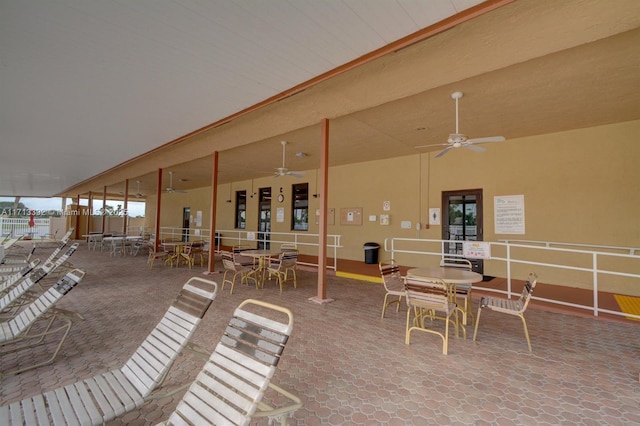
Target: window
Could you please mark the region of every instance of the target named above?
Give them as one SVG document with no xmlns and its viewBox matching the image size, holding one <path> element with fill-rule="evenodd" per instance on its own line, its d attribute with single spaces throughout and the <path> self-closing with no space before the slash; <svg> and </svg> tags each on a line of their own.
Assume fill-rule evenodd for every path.
<svg viewBox="0 0 640 426">
<path fill-rule="evenodd" d="M 308 230 L 308 183 L 292 184 L 293 203 L 292 201 L 292 230 Z"/>
<path fill-rule="evenodd" d="M 235 228 L 246 229 L 246 204 L 247 198 L 246 191 L 236 191 L 236 211 Z"/>
</svg>

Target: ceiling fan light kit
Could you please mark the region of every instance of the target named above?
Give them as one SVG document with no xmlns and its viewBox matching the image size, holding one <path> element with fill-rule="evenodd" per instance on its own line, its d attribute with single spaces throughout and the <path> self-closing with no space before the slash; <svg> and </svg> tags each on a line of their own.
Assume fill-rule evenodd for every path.
<svg viewBox="0 0 640 426">
<path fill-rule="evenodd" d="M 436 154 L 434 158 L 438 158 L 442 156 L 452 149 L 463 147 L 472 151 L 481 152 L 485 151 L 485 148 L 476 145 L 481 143 L 502 142 L 506 140 L 503 136 L 499 136 L 476 138 L 468 138 L 466 135 L 459 132 L 459 108 L 458 101 L 464 96 L 462 92 L 456 91 L 451 94 L 451 98 L 455 100 L 456 112 L 455 123 L 456 121 L 455 133 L 451 133 L 448 137 L 446 143 L 442 144 L 436 144 L 417 146 L 414 148 L 425 148 L 435 146 L 445 146 L 446 148 Z"/>
</svg>

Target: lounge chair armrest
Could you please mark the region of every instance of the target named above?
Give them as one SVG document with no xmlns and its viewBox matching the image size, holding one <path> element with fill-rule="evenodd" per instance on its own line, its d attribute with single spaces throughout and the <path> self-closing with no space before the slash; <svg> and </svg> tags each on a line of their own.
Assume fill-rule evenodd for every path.
<svg viewBox="0 0 640 426">
<path fill-rule="evenodd" d="M 263 402 L 259 403 L 258 410 L 251 416 L 254 418 L 261 418 L 268 417 L 270 425 L 273 420 L 279 419 L 281 424 L 286 424 L 285 417 L 290 416 L 297 410 L 302 407 L 302 400 L 295 395 L 272 383 L 269 383 L 269 388 L 272 389 L 281 395 L 293 402 L 293 404 L 277 408 L 273 408 Z"/>
</svg>

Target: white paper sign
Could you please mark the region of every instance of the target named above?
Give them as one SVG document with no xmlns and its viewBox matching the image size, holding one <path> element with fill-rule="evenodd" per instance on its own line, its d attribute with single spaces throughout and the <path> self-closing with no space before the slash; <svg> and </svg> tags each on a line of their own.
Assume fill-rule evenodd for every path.
<svg viewBox="0 0 640 426">
<path fill-rule="evenodd" d="M 283 221 L 284 223 L 284 215 L 285 217 L 284 211 L 285 213 L 284 207 L 278 207 L 276 210 L 276 222 L 282 223 Z M 319 210 L 318 213 L 319 215 Z"/>
<path fill-rule="evenodd" d="M 494 196 L 494 222 L 496 234 L 525 234 L 524 195 L 514 195 L 510 196 Z"/>
<path fill-rule="evenodd" d="M 476 259 L 491 259 L 491 247 L 489 242 L 467 241 L 463 241 L 463 255 L 465 258 Z"/>
</svg>

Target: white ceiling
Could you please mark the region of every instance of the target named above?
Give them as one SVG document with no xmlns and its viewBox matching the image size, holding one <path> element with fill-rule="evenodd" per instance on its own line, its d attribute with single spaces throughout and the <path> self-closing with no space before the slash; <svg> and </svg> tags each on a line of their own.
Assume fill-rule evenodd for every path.
<svg viewBox="0 0 640 426">
<path fill-rule="evenodd" d="M 76 0 L 0 0 L 0 196 L 51 196 L 132 158 L 246 108 L 479 3 L 479 0 L 334 0 L 330 1 L 296 0 L 175 0 L 96 1 Z"/>
</svg>

